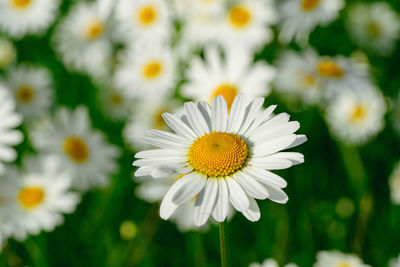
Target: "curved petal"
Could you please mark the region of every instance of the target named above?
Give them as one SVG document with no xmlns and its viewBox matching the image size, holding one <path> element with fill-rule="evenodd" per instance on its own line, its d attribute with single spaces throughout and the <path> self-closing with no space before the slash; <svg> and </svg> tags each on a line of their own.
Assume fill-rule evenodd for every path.
<svg viewBox="0 0 400 267">
<path fill-rule="evenodd" d="M 200 226 L 206 223 L 211 213 L 215 203 L 218 190 L 218 182 L 216 178 L 208 178 L 206 185 L 198 196 L 195 203 L 194 220 L 195 225 Z"/>
<path fill-rule="evenodd" d="M 226 131 L 228 117 L 227 104 L 223 96 L 219 95 L 214 98 L 214 99 L 212 103 L 212 121 L 213 131 L 219 131 L 223 132 Z"/>
<path fill-rule="evenodd" d="M 202 190 L 206 183 L 207 179 L 206 177 L 200 175 L 195 172 L 193 172 L 186 175 L 181 178 L 183 184 L 180 188 L 174 195 L 172 199 L 173 203 L 177 205 L 183 204 L 183 203 L 187 202 L 192 199 Z"/>
<path fill-rule="evenodd" d="M 258 182 L 252 177 L 242 172 L 238 172 L 235 176 L 234 178 L 245 191 L 248 195 L 257 199 L 265 199 L 267 198 L 269 194 L 268 192 L 263 185 Z"/>
<path fill-rule="evenodd" d="M 168 113 L 163 113 L 162 116 L 167 124 L 172 129 L 179 135 L 187 139 L 192 140 L 198 138 L 195 134 L 192 129 L 191 129 L 175 115 Z"/>
<path fill-rule="evenodd" d="M 218 180 L 218 193 L 217 195 L 215 204 L 212 215 L 214 219 L 218 222 L 223 222 L 227 216 L 229 207 L 229 199 L 228 188 L 225 179 L 221 178 L 219 179 Z"/>
<path fill-rule="evenodd" d="M 236 210 L 237 209 L 239 211 L 243 211 L 249 208 L 249 201 L 247 196 L 243 189 L 241 187 L 233 178 L 227 177 L 225 179 L 228 186 L 229 195 L 229 199 L 232 204 Z"/>
<path fill-rule="evenodd" d="M 249 197 L 249 202 L 250 204 L 248 209 L 242 212 L 243 215 L 249 220 L 253 222 L 257 221 L 259 220 L 261 216 L 259 208 L 257 203 L 253 198 Z"/>
<path fill-rule="evenodd" d="M 244 115 L 245 115 L 246 107 L 248 103 L 247 97 L 246 96 L 242 94 L 238 94 L 234 100 L 234 101 L 231 108 L 229 116 L 228 123 L 227 131 L 230 132 L 236 133 L 239 131 L 241 124 L 242 126 Z"/>
<path fill-rule="evenodd" d="M 192 102 L 188 102 L 184 104 L 184 108 L 187 115 L 188 120 L 192 128 L 198 136 L 201 136 L 209 132 L 208 126 L 204 118 L 201 113 Z"/>
<path fill-rule="evenodd" d="M 281 177 L 269 171 L 255 167 L 251 166 L 247 166 L 245 170 L 243 171 L 245 172 L 253 177 L 260 182 L 267 185 L 271 184 L 274 185 L 279 188 L 283 188 L 287 186 L 287 182 Z"/>
</svg>

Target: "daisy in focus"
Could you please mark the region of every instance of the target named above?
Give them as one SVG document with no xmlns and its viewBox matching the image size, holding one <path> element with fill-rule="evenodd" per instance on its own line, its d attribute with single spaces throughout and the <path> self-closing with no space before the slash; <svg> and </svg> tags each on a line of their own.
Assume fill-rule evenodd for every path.
<svg viewBox="0 0 400 267">
<path fill-rule="evenodd" d="M 369 88 L 367 86 L 362 94 L 358 94 L 349 90 L 343 92 L 330 102 L 326 111 L 326 117 L 330 130 L 336 137 L 345 142 L 348 143 L 360 145 L 367 142 L 378 134 L 383 129 L 384 123 L 384 115 L 386 111 L 386 106 L 382 94 L 375 88 Z"/>
<path fill-rule="evenodd" d="M 196 104 L 189 102 L 185 103 L 183 114 L 164 113 L 163 118 L 174 133 L 156 130 L 148 130 L 146 136 L 142 137 L 142 141 L 159 148 L 137 153 L 133 165 L 139 167 L 135 174 L 137 176 L 146 176 L 150 175 L 157 179 L 163 176 L 175 174 L 183 175 L 169 189 L 162 201 L 160 209 L 160 216 L 164 219 L 168 219 L 180 205 L 187 203 L 195 198 L 194 218 L 194 224 L 198 226 L 204 225 L 208 220 L 210 216 L 218 222 L 226 220 L 230 204 L 250 221 L 258 221 L 261 214 L 255 199 L 269 199 L 278 203 L 287 203 L 288 197 L 282 189 L 288 184 L 284 179 L 269 171 L 288 168 L 304 161 L 303 155 L 295 152 L 279 152 L 301 144 L 306 141 L 306 136 L 293 134 L 301 127 L 297 121 L 289 122 L 289 114 L 281 113 L 276 116 L 272 114 L 276 106 L 271 106 L 266 109 L 262 109 L 264 98 L 257 98 L 250 103 L 245 95 L 239 94 L 233 102 L 229 115 L 227 104 L 223 96 L 219 95 L 214 98 L 211 106 L 206 102 L 200 102 Z"/>
<path fill-rule="evenodd" d="M 228 8 L 225 13 L 221 23 L 218 23 L 219 27 L 217 37 L 219 42 L 225 49 L 229 49 L 233 44 L 239 46 L 248 51 L 256 51 L 273 40 L 273 32 L 270 26 L 277 22 L 276 10 L 274 8 L 272 1 L 268 0 L 261 1 L 255 0 L 239 0 L 232 3 Z"/>
<path fill-rule="evenodd" d="M 80 200 L 79 194 L 70 192 L 70 177 L 64 172 L 59 172 L 59 165 L 62 163 L 50 157 L 42 160 L 34 159 L 30 159 L 31 162 L 26 164 L 30 167 L 25 172 L 11 179 L 1 179 L 3 184 L 7 190 L 6 194 L 2 197 L 6 202 L 6 206 L 8 210 L 7 217 L 4 222 L 3 228 L 9 236 L 21 241 L 26 239 L 28 235 L 37 235 L 43 230 L 48 232 L 53 231 L 55 227 L 62 224 L 64 220 L 63 214 L 73 212 Z"/>
<path fill-rule="evenodd" d="M 390 194 L 391 200 L 393 204 L 400 205 L 400 163 L 398 163 L 395 167 L 390 177 L 389 178 L 389 184 Z"/>
<path fill-rule="evenodd" d="M 0 69 L 4 69 L 13 63 L 16 57 L 16 50 L 12 42 L 11 42 L 6 39 L 0 37 Z"/>
<path fill-rule="evenodd" d="M 400 27 L 400 17 L 391 7 L 387 2 L 375 2 L 370 4 L 364 3 L 360 3 L 356 4 L 349 9 L 347 26 L 355 43 L 356 43 L 361 47 L 380 55 L 385 56 L 390 55 L 393 51 L 399 37 Z"/>
<path fill-rule="evenodd" d="M 73 111 L 63 108 L 58 109 L 53 120 L 42 120 L 31 132 L 31 138 L 34 148 L 45 155 L 50 155 L 58 159 L 63 162 L 61 170 L 69 174 L 72 178 L 72 187 L 82 191 L 98 187 L 107 185 L 111 174 L 118 170 L 116 160 L 119 155 L 119 150 L 114 146 L 107 143 L 103 133 L 92 129 L 87 109 L 83 107 L 79 107 Z"/>
<path fill-rule="evenodd" d="M 175 61 L 171 49 L 165 45 L 157 44 L 142 44 L 128 48 L 120 66 L 117 67 L 114 78 L 115 86 L 119 89 L 124 90 L 127 95 L 131 97 L 143 97 L 147 95 L 154 95 L 159 94 L 164 95 L 169 94 L 175 85 L 176 79 L 176 72 Z"/>
<path fill-rule="evenodd" d="M 18 130 L 14 129 L 22 124 L 22 116 L 15 111 L 16 105 L 12 97 L 7 90 L 0 83 L 0 175 L 5 169 L 4 163 L 9 163 L 13 161 L 17 158 L 17 154 L 15 150 L 12 146 L 18 145 L 23 139 L 23 134 Z"/>
<path fill-rule="evenodd" d="M 257 263 L 252 263 L 248 266 L 251 267 L 279 267 L 278 263 L 273 259 L 265 259 L 261 264 Z M 292 263 L 287 263 L 289 264 L 284 265 L 284 267 L 298 267 L 297 265 Z"/>
<path fill-rule="evenodd" d="M 275 82 L 277 91 L 289 99 L 299 99 L 304 103 L 310 105 L 319 103 L 322 96 L 322 82 L 320 77 L 315 70 L 315 66 L 318 60 L 318 56 L 313 50 L 309 49 L 301 53 L 290 51 L 285 52 L 280 58 L 278 62 L 278 74 Z"/>
<path fill-rule="evenodd" d="M 60 4 L 60 0 L 4 0 L 0 2 L 0 28 L 9 35 L 15 38 L 21 38 L 27 34 L 42 34 L 54 21 Z"/>
<path fill-rule="evenodd" d="M 55 31 L 53 38 L 54 44 L 54 48 L 58 53 L 66 66 L 74 71 L 85 73 L 98 77 L 108 75 L 111 64 L 112 48 L 110 23 L 95 3 L 80 2 L 72 6 L 66 17 L 61 20 Z"/>
<path fill-rule="evenodd" d="M 204 53 L 205 61 L 198 57 L 193 59 L 187 71 L 187 82 L 182 89 L 182 95 L 197 101 L 204 100 L 211 103 L 215 96 L 220 95 L 224 96 L 229 110 L 238 93 L 243 93 L 247 95 L 251 98 L 268 95 L 270 92 L 270 85 L 276 74 L 275 68 L 261 61 L 253 63 L 252 55 L 243 50 L 232 47 L 226 51 L 224 60 L 216 47 L 210 47 L 205 49 Z"/>
<path fill-rule="evenodd" d="M 344 7 L 344 0 L 285 0 L 280 6 L 280 14 L 282 18 L 281 29 L 279 36 L 279 40 L 284 43 L 288 43 L 293 40 L 301 44 L 307 43 L 309 35 L 317 25 L 326 25 L 338 17 L 339 11 Z"/>
<path fill-rule="evenodd" d="M 317 255 L 317 262 L 312 266 L 315 267 L 368 267 L 372 267 L 369 265 L 367 265 L 362 262 L 357 256 L 350 254 L 345 254 L 338 251 L 320 251 Z"/>
<path fill-rule="evenodd" d="M 52 85 L 53 81 L 50 72 L 45 68 L 28 65 L 21 65 L 9 70 L 5 83 L 14 96 L 17 106 L 17 110 L 23 115 L 25 120 L 30 120 L 46 114 L 49 110 L 53 102 L 53 92 Z"/>
</svg>

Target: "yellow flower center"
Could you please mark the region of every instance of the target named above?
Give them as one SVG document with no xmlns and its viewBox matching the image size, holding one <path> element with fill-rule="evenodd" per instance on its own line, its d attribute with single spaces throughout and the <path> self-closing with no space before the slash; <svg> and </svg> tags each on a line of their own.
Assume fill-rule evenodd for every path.
<svg viewBox="0 0 400 267">
<path fill-rule="evenodd" d="M 69 137 L 67 138 L 66 138 L 63 144 L 63 147 L 65 152 L 70 158 L 71 159 L 77 163 L 83 163 L 87 161 L 89 157 L 89 150 L 85 142 L 81 139 L 77 137 Z"/>
<path fill-rule="evenodd" d="M 343 70 L 334 62 L 330 60 L 323 60 L 318 64 L 317 68 L 318 72 L 323 76 L 331 78 L 341 78 L 343 75 Z"/>
<path fill-rule="evenodd" d="M 35 94 L 33 90 L 28 86 L 21 86 L 16 92 L 16 97 L 19 102 L 23 103 L 27 103 L 31 102 L 34 98 Z"/>
<path fill-rule="evenodd" d="M 374 38 L 378 38 L 381 34 L 381 29 L 378 24 L 372 21 L 373 22 L 370 22 L 367 26 L 368 31 L 371 37 Z"/>
<path fill-rule="evenodd" d="M 154 61 L 147 63 L 143 68 L 143 76 L 148 79 L 154 79 L 158 77 L 161 73 L 163 69 L 163 68 L 162 64 L 158 61 Z"/>
<path fill-rule="evenodd" d="M 245 7 L 240 5 L 234 5 L 229 11 L 229 19 L 232 25 L 236 26 L 234 27 L 242 28 L 246 26 L 250 22 L 251 18 L 251 14 L 249 10 Z"/>
<path fill-rule="evenodd" d="M 306 86 L 310 86 L 315 85 L 316 81 L 315 77 L 313 75 L 306 73 L 305 75 L 304 73 L 303 80 L 303 84 Z"/>
<path fill-rule="evenodd" d="M 351 267 L 351 265 L 347 263 L 341 263 L 336 266 L 338 267 Z"/>
<path fill-rule="evenodd" d="M 228 110 L 230 110 L 231 107 L 234 100 L 238 93 L 238 92 L 237 88 L 233 85 L 229 84 L 222 84 L 214 90 L 213 94 L 211 95 L 210 102 L 212 102 L 212 101 L 216 96 L 221 95 L 224 97 L 227 103 Z"/>
<path fill-rule="evenodd" d="M 21 205 L 25 208 L 29 209 L 34 208 L 41 204 L 44 200 L 45 194 L 42 188 L 34 186 L 27 186 L 29 187 L 22 188 L 18 195 L 18 199 Z"/>
<path fill-rule="evenodd" d="M 31 4 L 32 0 L 11 0 L 11 4 L 15 7 L 21 9 L 27 8 L 30 4 Z"/>
<path fill-rule="evenodd" d="M 352 121 L 357 122 L 359 122 L 365 118 L 367 112 L 364 106 L 360 105 L 357 105 L 353 110 L 351 116 Z"/>
<path fill-rule="evenodd" d="M 321 0 L 302 0 L 301 5 L 302 9 L 305 11 L 311 11 L 315 9 L 319 4 Z"/>
<path fill-rule="evenodd" d="M 162 116 L 163 112 L 164 113 L 169 111 L 165 109 L 160 109 L 159 111 L 155 113 L 154 117 L 154 121 L 153 128 L 160 130 L 166 129 L 167 126 Z"/>
<path fill-rule="evenodd" d="M 137 17 L 138 17 L 138 21 L 143 25 L 149 26 L 150 25 L 154 23 L 157 19 L 157 10 L 151 5 L 148 5 L 144 6 L 140 9 L 139 9 Z"/>
<path fill-rule="evenodd" d="M 103 22 L 97 19 L 93 19 L 95 20 L 91 20 L 86 26 L 84 30 L 84 34 L 87 39 L 90 40 L 94 40 L 98 38 L 103 34 L 105 26 Z"/>
<path fill-rule="evenodd" d="M 232 133 L 216 132 L 212 132 L 196 139 L 189 149 L 188 156 L 190 165 L 194 168 L 194 170 L 210 177 L 225 177 L 239 170 L 245 165 L 249 152 L 246 142 L 238 135 L 230 134 Z"/>
</svg>

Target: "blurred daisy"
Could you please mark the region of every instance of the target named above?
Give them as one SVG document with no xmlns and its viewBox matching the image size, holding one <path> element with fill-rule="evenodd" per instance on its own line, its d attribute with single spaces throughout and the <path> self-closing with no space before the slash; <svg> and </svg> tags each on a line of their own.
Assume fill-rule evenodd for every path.
<svg viewBox="0 0 400 267">
<path fill-rule="evenodd" d="M 326 111 L 326 119 L 333 134 L 345 142 L 356 144 L 362 144 L 368 141 L 378 134 L 383 129 L 384 123 L 384 116 L 386 109 L 384 99 L 380 92 L 375 88 L 371 88 L 365 87 L 363 93 L 356 93 L 348 90 L 344 91 L 331 101 Z"/>
<path fill-rule="evenodd" d="M 222 46 L 227 49 L 233 45 L 237 45 L 247 50 L 258 50 L 273 39 L 273 32 L 269 26 L 277 21 L 277 13 L 274 8 L 272 1 L 268 0 L 261 1 L 255 0 L 237 0 L 228 8 L 221 23 L 221 27 L 219 27 L 217 37 Z"/>
<path fill-rule="evenodd" d="M 395 205 L 400 205 L 400 163 L 398 163 L 395 167 L 389 179 L 390 196 L 391 196 L 392 203 L 397 204 Z"/>
<path fill-rule="evenodd" d="M 141 136 L 145 134 L 146 130 L 150 129 L 163 130 L 168 130 L 168 127 L 163 118 L 162 115 L 165 111 L 170 113 L 175 112 L 179 104 L 170 97 L 159 95 L 155 95 L 153 96 L 148 96 L 141 99 L 136 104 L 132 106 L 132 110 L 131 112 L 132 116 L 130 120 L 126 125 L 123 134 L 125 141 L 134 149 L 140 148 L 142 149 L 147 148 L 150 146 L 140 141 Z"/>
<path fill-rule="evenodd" d="M 287 43 L 294 39 L 299 43 L 303 44 L 307 42 L 309 35 L 316 26 L 321 25 L 326 25 L 338 17 L 339 11 L 344 7 L 344 0 L 285 0 L 280 6 L 280 16 L 282 17 L 281 28 L 279 36 L 279 40 L 284 43 Z"/>
<path fill-rule="evenodd" d="M 21 132 L 14 129 L 22 123 L 22 117 L 15 110 L 16 106 L 14 101 L 5 88 L 0 85 L 0 173 L 4 172 L 4 163 L 8 163 L 13 161 L 16 159 L 17 155 L 16 151 L 10 147 L 17 145 L 23 140 L 23 136 Z"/>
<path fill-rule="evenodd" d="M 13 63 L 16 57 L 16 50 L 14 46 L 11 42 L 6 39 L 2 38 L 0 38 L 0 69 L 5 68 L 11 64 L 12 63 Z"/>
<path fill-rule="evenodd" d="M 15 38 L 21 38 L 27 34 L 39 34 L 45 32 L 55 19 L 60 2 L 59 0 L 4 0 L 0 2 L 0 28 L 9 35 Z"/>
<path fill-rule="evenodd" d="M 398 98 L 393 101 L 393 114 L 392 118 L 394 126 L 394 127 L 400 135 L 400 92 L 397 97 Z"/>
<path fill-rule="evenodd" d="M 350 254 L 345 254 L 338 251 L 321 251 L 317 253 L 317 262 L 312 266 L 315 267 L 368 267 L 372 267 L 369 265 L 363 264 L 363 263 L 357 256 Z"/>
<path fill-rule="evenodd" d="M 175 86 L 176 78 L 175 62 L 171 51 L 168 47 L 156 44 L 148 44 L 135 46 L 128 49 L 121 65 L 117 67 L 114 79 L 115 86 L 120 89 L 125 90 L 126 94 L 131 97 L 143 97 L 146 95 L 159 94 L 164 95 L 170 93 Z"/>
<path fill-rule="evenodd" d="M 30 163 L 30 167 L 28 171 L 17 177 L 14 177 L 16 186 L 9 193 L 15 203 L 11 207 L 13 213 L 11 221 L 12 225 L 10 228 L 11 236 L 21 241 L 25 239 L 29 235 L 37 235 L 42 230 L 49 232 L 54 230 L 55 227 L 62 224 L 64 220 L 62 214 L 67 213 L 72 213 L 81 199 L 78 194 L 70 192 L 70 177 L 64 172 L 60 172 L 58 166 L 62 164 L 52 157 L 45 159 L 38 159 Z"/>
<path fill-rule="evenodd" d="M 359 3 L 351 7 L 348 14 L 348 21 L 347 25 L 351 34 L 350 35 L 359 46 L 383 56 L 391 54 L 395 47 L 396 42 L 399 36 L 400 28 L 400 19 L 398 15 L 387 2 L 375 2 L 369 4 L 363 3 Z"/>
<path fill-rule="evenodd" d="M 132 106 L 132 101 L 126 95 L 122 90 L 115 89 L 111 87 L 107 87 L 100 91 L 99 97 L 99 101 L 104 114 L 107 117 L 114 121 L 124 121 L 130 113 Z"/>
<path fill-rule="evenodd" d="M 390 259 L 389 263 L 389 267 L 400 267 L 400 253 L 399 256 L 396 258 L 394 258 Z"/>
<path fill-rule="evenodd" d="M 122 39 L 128 42 L 134 41 L 135 42 L 152 42 L 169 39 L 170 33 L 172 29 L 172 19 L 171 21 L 169 10 L 164 0 L 120 0 L 116 8 L 115 17 L 120 26 L 118 27 Z"/>
<path fill-rule="evenodd" d="M 111 65 L 112 45 L 110 38 L 111 31 L 108 20 L 100 14 L 99 9 L 94 3 L 79 2 L 72 7 L 66 17 L 60 23 L 55 31 L 54 39 L 54 47 L 61 57 L 62 60 L 67 67 L 79 72 L 86 73 L 97 77 L 106 75 L 109 71 Z"/>
<path fill-rule="evenodd" d="M 261 264 L 257 263 L 252 263 L 248 266 L 251 267 L 279 267 L 278 263 L 273 259 L 265 259 Z M 284 267 L 297 267 L 297 265 L 292 263 L 287 263 L 289 264 L 284 265 Z"/>
<path fill-rule="evenodd" d="M 230 49 L 226 51 L 224 61 L 216 47 L 209 47 L 204 51 L 205 61 L 198 57 L 192 60 L 187 72 L 187 82 L 182 89 L 182 95 L 186 97 L 191 98 L 197 101 L 204 100 L 211 102 L 216 95 L 223 95 L 227 103 L 229 110 L 238 93 L 244 93 L 252 98 L 260 96 L 265 96 L 269 94 L 270 90 L 270 84 L 275 76 L 275 69 L 271 66 L 261 61 L 253 62 L 253 57 L 245 51 L 241 49 Z"/>
<path fill-rule="evenodd" d="M 265 110 L 261 109 L 265 99 L 259 97 L 250 103 L 244 95 L 240 94 L 236 97 L 228 116 L 227 103 L 221 95 L 214 98 L 211 108 L 206 102 L 195 103 L 190 102 L 184 103 L 184 114 L 176 114 L 164 113 L 163 117 L 168 125 L 176 133 L 154 130 L 147 131 L 147 136 L 141 138 L 144 142 L 160 148 L 136 153 L 137 160 L 132 164 L 139 167 L 135 174 L 137 176 L 146 176 L 150 175 L 156 178 L 179 173 L 183 176 L 171 186 L 161 202 L 160 214 L 163 219 L 168 219 L 180 205 L 184 204 L 196 197 L 194 212 L 194 224 L 200 226 L 206 223 L 211 215 L 218 223 L 224 221 L 227 216 L 229 203 L 251 221 L 257 221 L 260 217 L 260 211 L 255 199 L 264 199 L 268 198 L 277 203 L 286 203 L 288 198 L 282 189 L 287 185 L 286 180 L 268 170 L 284 169 L 303 162 L 303 154 L 292 152 L 278 152 L 298 145 L 306 141 L 306 136 L 293 134 L 300 126 L 298 122 L 289 122 L 289 115 L 284 112 L 273 117 L 272 113 L 276 106 L 272 106 Z"/>
<path fill-rule="evenodd" d="M 45 68 L 28 65 L 19 65 L 9 71 L 6 81 L 7 87 L 11 90 L 17 104 L 17 110 L 24 116 L 25 120 L 32 119 L 45 114 L 49 112 L 49 109 L 52 104 L 53 100 L 52 78 L 50 72 Z"/>
<path fill-rule="evenodd" d="M 54 156 L 62 161 L 62 169 L 72 176 L 72 186 L 80 190 L 87 190 L 94 187 L 103 186 L 107 185 L 110 175 L 118 169 L 116 159 L 119 155 L 119 150 L 114 146 L 107 143 L 103 133 L 92 129 L 87 108 L 80 106 L 75 111 L 71 111 L 65 108 L 61 108 L 56 112 L 54 120 L 44 120 L 33 128 L 31 133 L 33 146 L 40 152 Z"/>
<path fill-rule="evenodd" d="M 290 51 L 284 53 L 280 58 L 278 62 L 278 66 L 279 68 L 276 83 L 277 90 L 288 98 L 299 98 L 303 102 L 309 104 L 317 104 L 321 98 L 322 92 L 322 84 L 320 76 L 315 72 L 315 66 L 318 59 L 318 55 L 313 50 L 309 49 L 301 53 Z"/>
</svg>

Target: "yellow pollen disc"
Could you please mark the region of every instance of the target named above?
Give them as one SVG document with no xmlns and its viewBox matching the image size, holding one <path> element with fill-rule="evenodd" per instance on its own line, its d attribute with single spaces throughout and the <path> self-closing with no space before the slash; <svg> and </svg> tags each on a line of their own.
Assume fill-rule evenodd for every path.
<svg viewBox="0 0 400 267">
<path fill-rule="evenodd" d="M 34 91 L 28 86 L 21 86 L 16 92 L 16 97 L 19 102 L 23 103 L 27 103 L 31 102 L 34 98 Z"/>
<path fill-rule="evenodd" d="M 94 40 L 98 38 L 103 34 L 104 30 L 104 24 L 102 21 L 98 20 L 91 20 L 86 26 L 84 30 L 84 34 L 87 39 L 90 40 Z"/>
<path fill-rule="evenodd" d="M 306 86 L 310 86 L 315 85 L 316 81 L 315 77 L 313 75 L 309 74 L 304 74 L 303 80 L 303 84 Z"/>
<path fill-rule="evenodd" d="M 372 21 L 373 22 L 370 22 L 367 26 L 368 31 L 371 37 L 374 38 L 378 38 L 381 34 L 381 30 L 378 24 Z"/>
<path fill-rule="evenodd" d="M 148 79 L 154 79 L 158 77 L 161 73 L 163 69 L 163 67 L 161 63 L 157 61 L 153 61 L 148 63 L 143 67 L 143 76 Z"/>
<path fill-rule="evenodd" d="M 336 266 L 338 267 L 351 267 L 351 265 L 347 263 L 340 263 L 340 264 Z"/>
<path fill-rule="evenodd" d="M 157 19 L 157 10 L 151 5 L 145 5 L 147 6 L 143 6 L 138 12 L 138 20 L 142 25 L 146 25 L 148 26 L 154 23 Z"/>
<path fill-rule="evenodd" d="M 301 5 L 302 9 L 305 11 L 311 11 L 315 9 L 319 4 L 321 0 L 302 0 Z"/>
<path fill-rule="evenodd" d="M 234 5 L 229 11 L 229 19 L 232 25 L 236 26 L 234 27 L 242 28 L 246 26 L 250 22 L 251 18 L 251 14 L 247 8 L 243 6 L 239 5 Z"/>
<path fill-rule="evenodd" d="M 31 4 L 32 0 L 11 0 L 11 4 L 15 7 L 20 8 L 22 9 L 27 7 Z"/>
<path fill-rule="evenodd" d="M 89 150 L 85 142 L 79 138 L 77 137 L 69 137 L 67 138 L 66 138 L 63 144 L 63 148 L 65 152 L 70 158 L 71 159 L 77 163 L 83 163 L 88 160 L 89 156 Z"/>
<path fill-rule="evenodd" d="M 164 113 L 169 111 L 165 109 L 162 109 L 160 110 L 154 114 L 154 121 L 153 128 L 160 130 L 162 130 L 166 128 L 167 126 L 162 116 L 163 112 Z"/>
<path fill-rule="evenodd" d="M 330 60 L 323 60 L 318 64 L 317 68 L 318 72 L 323 76 L 331 78 L 339 78 L 343 76 L 343 70 L 334 62 Z"/>
<path fill-rule="evenodd" d="M 245 165 L 249 152 L 246 142 L 238 135 L 230 134 L 232 133 L 216 132 L 212 132 L 201 137 L 195 140 L 189 149 L 188 157 L 190 165 L 194 168 L 194 170 L 210 177 L 224 177 L 234 173 L 239 170 Z"/>
<path fill-rule="evenodd" d="M 357 105 L 353 110 L 353 111 L 351 115 L 351 119 L 356 122 L 358 122 L 362 120 L 366 115 L 366 111 L 365 107 L 361 106 L 362 105 Z"/>
<path fill-rule="evenodd" d="M 234 86 L 230 84 L 223 84 L 216 88 L 211 97 L 210 102 L 212 102 L 212 101 L 216 96 L 221 95 L 224 97 L 227 103 L 228 110 L 230 110 L 232 104 L 234 100 L 238 93 L 238 91 L 235 86 Z"/>
<path fill-rule="evenodd" d="M 42 203 L 44 199 L 45 195 L 45 194 L 42 188 L 34 186 L 24 187 L 18 194 L 18 199 L 21 205 L 25 208 L 34 208 Z"/>
</svg>

